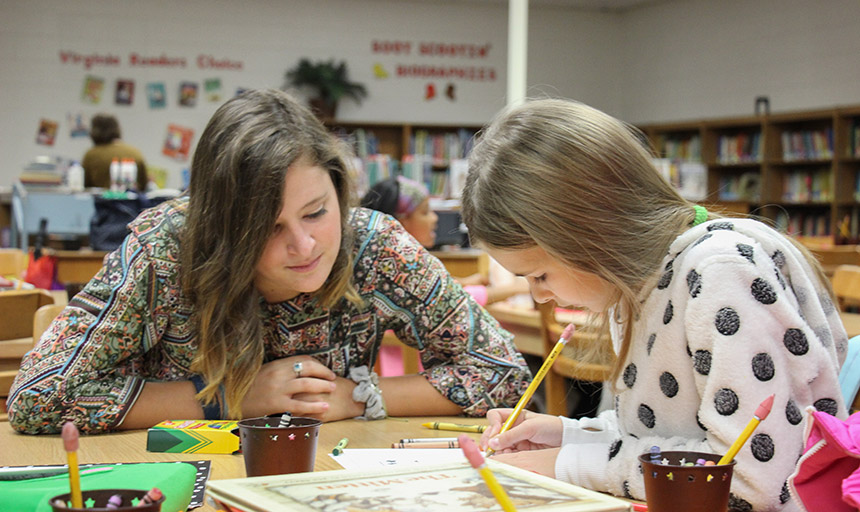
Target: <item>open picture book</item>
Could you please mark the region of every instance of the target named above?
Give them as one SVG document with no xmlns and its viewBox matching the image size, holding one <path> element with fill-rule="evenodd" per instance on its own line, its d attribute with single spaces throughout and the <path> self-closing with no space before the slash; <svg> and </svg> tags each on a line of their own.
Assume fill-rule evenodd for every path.
<svg viewBox="0 0 860 512">
<path fill-rule="evenodd" d="M 212 481 L 207 482 L 207 494 L 227 510 L 233 509 L 246 512 L 308 511 L 341 512 L 365 510 L 396 512 L 441 511 L 483 511 L 502 510 L 478 472 L 465 461 L 422 467 L 405 467 L 367 471 L 341 470 Z M 508 465 L 489 460 L 487 464 L 518 510 L 542 511 L 559 510 L 577 512 L 610 512 L 630 510 L 630 503 L 607 495 L 585 489 Z"/>
</svg>

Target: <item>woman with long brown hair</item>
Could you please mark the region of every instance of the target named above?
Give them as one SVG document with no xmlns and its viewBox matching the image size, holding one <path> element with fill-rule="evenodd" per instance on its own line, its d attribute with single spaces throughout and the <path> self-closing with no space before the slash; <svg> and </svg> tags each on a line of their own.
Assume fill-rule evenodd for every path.
<svg viewBox="0 0 860 512">
<path fill-rule="evenodd" d="M 440 262 L 429 254 L 391 218 L 366 209 L 352 208 L 350 173 L 341 147 L 309 110 L 281 91 L 250 91 L 223 104 L 208 123 L 195 152 L 188 194 L 145 212 L 130 225 L 131 233 L 119 249 L 106 257 L 104 267 L 59 316 L 24 361 L 9 396 L 11 426 L 26 433 L 56 432 L 69 419 L 88 432 L 148 427 L 168 418 L 238 418 L 286 412 L 330 421 L 359 416 L 374 419 L 392 415 L 483 414 L 492 407 L 515 403 L 530 374 L 507 333 L 453 281 Z M 390 328 L 405 343 L 420 350 L 425 369 L 421 374 L 379 379 L 371 370 L 384 332 Z"/>
</svg>

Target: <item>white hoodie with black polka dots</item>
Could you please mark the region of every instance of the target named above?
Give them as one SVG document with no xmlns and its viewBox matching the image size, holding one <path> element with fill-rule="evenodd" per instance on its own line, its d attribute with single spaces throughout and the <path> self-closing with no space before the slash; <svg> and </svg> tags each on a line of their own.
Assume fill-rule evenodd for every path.
<svg viewBox="0 0 860 512">
<path fill-rule="evenodd" d="M 580 421 L 564 418 L 564 438 L 556 466 L 556 477 L 585 487 L 644 500 L 644 484 L 637 457 L 657 444 L 661 449 L 724 453 L 747 425 L 760 403 L 771 394 L 776 395 L 772 410 L 736 456 L 729 509 L 744 511 L 796 510 L 785 483 L 803 450 L 804 409 L 810 405 L 844 419 L 847 415 L 837 379 L 847 348 L 847 336 L 829 294 L 818 282 L 805 258 L 788 240 L 764 224 L 750 219 L 719 219 L 688 229 L 673 242 L 660 272 L 642 294 L 644 312 L 634 323 L 631 347 L 618 386 L 614 410 Z M 623 326 L 612 325 L 612 339 L 618 344 Z"/>
</svg>

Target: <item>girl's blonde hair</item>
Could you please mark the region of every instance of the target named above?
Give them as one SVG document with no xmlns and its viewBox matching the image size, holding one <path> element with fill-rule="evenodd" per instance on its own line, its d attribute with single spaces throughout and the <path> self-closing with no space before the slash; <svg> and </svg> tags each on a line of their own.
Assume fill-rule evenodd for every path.
<svg viewBox="0 0 860 512">
<path fill-rule="evenodd" d="M 469 170 L 462 199 L 462 214 L 472 241 L 498 249 L 524 249 L 539 246 L 554 258 L 573 268 L 594 274 L 614 287 L 615 318 L 624 326 L 629 326 L 640 311 L 638 295 L 648 279 L 656 273 L 672 241 L 694 221 L 694 205 L 680 196 L 652 165 L 651 154 L 634 128 L 602 112 L 575 101 L 556 99 L 532 100 L 501 112 L 481 134 L 469 158 Z M 615 381 L 630 346 L 631 330 L 625 327 L 611 381 Z M 605 334 L 609 311 L 600 311 L 601 323 L 591 326 Z M 590 359 L 603 360 L 603 355 L 590 353 Z M 612 349 L 606 344 L 599 349 L 604 353 Z M 803 249 L 815 267 L 818 263 Z M 710 212 L 708 219 L 720 217 Z"/>
<path fill-rule="evenodd" d="M 283 184 L 288 167 L 302 157 L 327 170 L 334 184 L 340 208 L 342 238 L 340 250 L 328 279 L 315 294 L 323 306 L 329 307 L 342 298 L 358 301 L 358 296 L 352 285 L 352 232 L 347 221 L 352 200 L 353 186 L 342 147 L 309 110 L 284 92 L 276 90 L 248 91 L 228 101 L 216 111 L 202 134 L 193 158 L 186 222 L 181 241 L 182 287 L 193 305 L 198 347 L 191 370 L 203 376 L 208 384 L 198 396 L 207 403 L 218 399 L 218 387 L 223 384 L 230 417 L 240 417 L 242 399 L 251 385 L 264 359 L 263 327 L 260 312 L 261 296 L 254 286 L 255 269 L 282 205 Z"/>
</svg>

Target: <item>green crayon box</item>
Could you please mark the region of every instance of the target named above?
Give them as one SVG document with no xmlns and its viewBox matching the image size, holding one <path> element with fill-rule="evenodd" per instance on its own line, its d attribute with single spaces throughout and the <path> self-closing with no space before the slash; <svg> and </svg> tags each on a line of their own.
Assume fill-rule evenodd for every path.
<svg viewBox="0 0 860 512">
<path fill-rule="evenodd" d="M 228 454 L 238 453 L 240 449 L 237 421 L 218 420 L 214 421 L 198 420 L 166 420 L 148 429 L 147 442 L 147 452 L 187 453 Z"/>
</svg>

